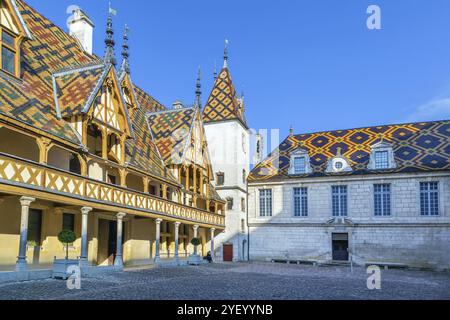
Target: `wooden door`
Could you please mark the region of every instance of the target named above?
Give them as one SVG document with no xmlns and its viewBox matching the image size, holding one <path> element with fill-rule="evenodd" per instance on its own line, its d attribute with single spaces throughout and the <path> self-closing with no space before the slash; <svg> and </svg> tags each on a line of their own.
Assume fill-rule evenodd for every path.
<svg viewBox="0 0 450 320">
<path fill-rule="evenodd" d="M 231 244 L 224 244 L 223 247 L 223 260 L 226 262 L 232 262 L 233 260 L 233 245 Z"/>
</svg>

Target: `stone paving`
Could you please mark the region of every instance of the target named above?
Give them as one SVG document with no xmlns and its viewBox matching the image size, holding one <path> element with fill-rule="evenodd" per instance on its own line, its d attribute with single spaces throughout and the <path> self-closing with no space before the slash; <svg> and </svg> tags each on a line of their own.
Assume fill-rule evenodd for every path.
<svg viewBox="0 0 450 320">
<path fill-rule="evenodd" d="M 0 299 L 9 300 L 23 299 L 44 300 L 95 300 L 138 299 L 153 300 L 157 299 L 168 300 L 292 300 L 303 299 L 313 300 L 334 299 L 396 299 L 409 300 L 424 299 L 428 300 L 441 299 L 450 300 L 450 273 L 403 270 L 382 270 L 382 290 L 369 291 L 366 286 L 367 276 L 364 268 L 356 268 L 352 274 L 349 268 L 339 267 L 320 267 L 262 263 L 245 263 L 241 264 L 215 264 L 197 267 L 163 268 L 130 271 L 122 273 L 107 274 L 93 278 L 83 278 L 81 290 L 68 290 L 64 280 L 49 280 L 18 283 L 0 284 Z"/>
</svg>

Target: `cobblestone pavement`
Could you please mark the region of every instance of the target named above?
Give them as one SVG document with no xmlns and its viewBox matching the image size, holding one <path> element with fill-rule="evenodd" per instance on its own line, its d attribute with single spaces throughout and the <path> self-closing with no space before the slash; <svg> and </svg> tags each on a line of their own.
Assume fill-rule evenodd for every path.
<svg viewBox="0 0 450 320">
<path fill-rule="evenodd" d="M 348 268 L 336 267 L 321 267 L 260 263 L 246 263 L 244 264 L 215 264 L 207 266 L 172 268 L 159 268 L 144 270 L 137 270 L 82 279 L 82 290 L 68 290 L 65 281 L 59 280 L 34 281 L 21 283 L 0 284 L 0 299 L 13 300 L 19 299 L 48 300 L 92 300 L 129 299 L 198 300 L 258 300 L 265 299 L 284 300 L 311 299 L 315 300 L 330 299 L 400 299 L 404 300 L 427 299 L 443 299 L 450 300 L 450 273 L 446 273 L 400 270 L 382 270 L 382 290 L 369 291 L 366 286 L 367 276 L 364 268 L 356 268 L 352 274 Z"/>
</svg>

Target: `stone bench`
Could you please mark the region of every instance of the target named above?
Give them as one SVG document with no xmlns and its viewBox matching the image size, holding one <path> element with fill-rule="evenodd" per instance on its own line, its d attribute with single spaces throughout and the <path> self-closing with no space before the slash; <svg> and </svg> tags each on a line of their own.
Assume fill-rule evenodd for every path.
<svg viewBox="0 0 450 320">
<path fill-rule="evenodd" d="M 366 268 L 374 265 L 379 267 L 383 267 L 385 270 L 392 269 L 407 269 L 408 267 L 408 265 L 403 264 L 399 263 L 381 262 L 366 262 L 365 265 Z"/>
</svg>

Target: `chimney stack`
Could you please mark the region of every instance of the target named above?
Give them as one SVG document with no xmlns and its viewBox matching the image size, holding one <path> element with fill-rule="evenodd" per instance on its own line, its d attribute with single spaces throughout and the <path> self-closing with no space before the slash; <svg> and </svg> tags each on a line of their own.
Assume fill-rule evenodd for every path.
<svg viewBox="0 0 450 320">
<path fill-rule="evenodd" d="M 87 53 L 92 54 L 93 52 L 93 35 L 94 25 L 90 18 L 79 8 L 74 10 L 71 18 L 68 23 L 69 27 L 69 34 L 79 40 L 79 41 L 83 48 Z"/>
</svg>

